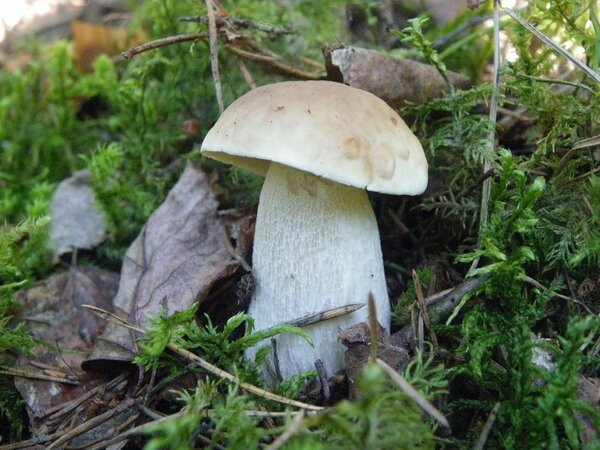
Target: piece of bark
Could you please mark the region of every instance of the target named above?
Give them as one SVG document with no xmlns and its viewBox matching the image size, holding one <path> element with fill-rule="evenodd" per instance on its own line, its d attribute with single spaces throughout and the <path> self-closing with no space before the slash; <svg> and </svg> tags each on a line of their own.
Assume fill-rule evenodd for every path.
<svg viewBox="0 0 600 450">
<path fill-rule="evenodd" d="M 150 324 L 149 319 L 160 314 L 169 315 L 187 309 L 197 302 L 202 302 L 216 282 L 233 274 L 241 264 L 232 257 L 226 245 L 226 228 L 217 213 L 217 203 L 214 198 L 206 175 L 192 166 L 188 166 L 161 206 L 153 213 L 144 227 L 127 251 L 123 261 L 119 290 L 113 302 L 116 313 L 142 328 L 147 328 Z M 109 367 L 117 361 L 128 362 L 136 352 L 135 337 L 128 329 L 110 323 L 97 341 L 93 354 L 83 365 L 84 370 L 92 370 L 99 365 Z"/>
<path fill-rule="evenodd" d="M 52 218 L 49 235 L 49 244 L 56 258 L 75 249 L 90 249 L 101 243 L 106 237 L 106 222 L 96 203 L 91 178 L 91 173 L 87 170 L 82 170 L 75 173 L 70 177 L 62 181 L 54 192 L 50 208 Z"/>
<path fill-rule="evenodd" d="M 368 91 L 379 97 L 395 108 L 399 108 L 409 103 L 421 103 L 429 99 L 439 97 L 448 91 L 448 86 L 437 70 L 432 66 L 412 60 L 401 58 L 395 58 L 382 52 L 349 46 L 328 46 L 323 48 L 323 52 L 326 62 L 327 76 L 329 80 L 341 82 L 350 86 Z M 454 72 L 448 72 L 449 79 L 457 89 L 469 87 L 470 81 L 468 77 Z"/>
<path fill-rule="evenodd" d="M 17 361 L 15 368 L 31 374 L 50 375 L 56 374 L 75 380 L 81 379 L 82 375 L 80 364 L 91 350 L 97 336 L 103 332 L 106 322 L 83 308 L 81 304 L 90 304 L 110 311 L 112 299 L 118 288 L 119 275 L 91 268 L 78 268 L 72 267 L 69 272 L 53 276 L 15 294 L 16 300 L 22 305 L 18 318 L 26 323 L 25 330 L 37 338 L 44 340 L 50 346 L 38 346 L 35 357 L 21 356 Z M 44 423 L 42 419 L 49 407 L 77 397 L 83 392 L 83 387 L 58 382 L 19 377 L 15 377 L 15 385 L 25 400 L 33 433 Z"/>
<path fill-rule="evenodd" d="M 448 317 L 453 312 L 455 308 L 466 295 L 479 287 L 489 278 L 486 274 L 467 278 L 455 287 L 447 290 L 440 294 L 435 294 L 427 298 L 426 301 L 432 323 L 439 323 Z M 391 335 L 391 344 L 397 346 L 409 349 L 413 347 L 415 337 L 412 324 L 404 325 L 399 331 Z"/>
<path fill-rule="evenodd" d="M 345 356 L 346 372 L 348 384 L 349 395 L 352 399 L 357 398 L 360 394 L 356 382 L 361 373 L 363 367 L 369 360 L 371 353 L 371 341 L 369 327 L 364 321 L 348 328 L 340 333 L 338 339 L 346 348 Z M 408 350 L 389 344 L 390 338 L 386 331 L 383 327 L 379 326 L 378 335 L 378 343 L 377 356 L 397 371 L 402 371 L 409 359 Z"/>
</svg>

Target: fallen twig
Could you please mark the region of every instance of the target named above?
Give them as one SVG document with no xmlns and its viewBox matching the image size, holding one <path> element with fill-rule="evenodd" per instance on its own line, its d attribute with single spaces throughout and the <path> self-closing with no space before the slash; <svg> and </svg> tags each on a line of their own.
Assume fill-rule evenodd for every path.
<svg viewBox="0 0 600 450">
<path fill-rule="evenodd" d="M 191 33 L 187 34 L 183 34 L 171 36 L 147 42 L 134 47 L 123 52 L 121 54 L 124 59 L 130 59 L 137 55 L 154 49 L 171 45 L 178 43 L 191 41 L 201 39 L 206 39 L 210 36 L 206 33 Z"/>
<path fill-rule="evenodd" d="M 243 58 L 251 61 L 268 65 L 277 71 L 288 76 L 300 79 L 313 80 L 323 79 L 325 75 L 323 72 L 311 72 L 292 65 L 284 61 L 278 56 L 277 57 L 249 51 L 243 49 L 236 45 L 229 44 L 224 47 L 232 53 Z"/>
<path fill-rule="evenodd" d="M 445 290 L 426 298 L 425 302 L 430 312 L 432 322 L 437 323 L 450 314 L 467 294 L 480 286 L 488 277 L 486 274 L 474 277 L 470 277 L 455 287 L 450 289 Z M 401 328 L 395 335 L 402 336 L 402 340 L 409 342 L 414 339 L 414 332 L 413 328 L 410 324 Z"/>
<path fill-rule="evenodd" d="M 220 113 L 224 113 L 224 103 L 219 68 L 218 57 L 217 34 L 217 28 L 215 16 L 215 10 L 217 9 L 212 0 L 205 0 L 207 10 L 209 33 L 209 40 L 210 56 L 212 75 L 215 87 L 215 92 Z"/>
</svg>

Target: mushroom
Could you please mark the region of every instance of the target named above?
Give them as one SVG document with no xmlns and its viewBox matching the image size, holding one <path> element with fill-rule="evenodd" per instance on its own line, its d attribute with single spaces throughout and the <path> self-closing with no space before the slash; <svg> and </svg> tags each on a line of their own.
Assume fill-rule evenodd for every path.
<svg viewBox="0 0 600 450">
<path fill-rule="evenodd" d="M 235 101 L 221 116 L 206 136 L 201 148 L 204 155 L 266 176 L 259 199 L 252 261 L 256 287 L 249 308 L 258 331 L 308 315 L 350 304 L 366 302 L 370 292 L 375 297 L 378 320 L 389 330 L 391 312 L 384 273 L 380 240 L 376 221 L 366 190 L 392 194 L 418 195 L 425 190 L 427 183 L 427 162 L 420 143 L 398 114 L 383 101 L 368 92 L 330 81 L 278 82 L 252 90 Z M 314 347 L 295 335 L 282 335 L 277 337 L 277 359 L 283 379 L 313 369 L 316 359 L 322 360 L 327 374 L 333 374 L 343 367 L 344 347 L 336 340 L 340 331 L 367 318 L 367 307 L 332 320 L 307 326 L 304 330 L 312 337 Z M 257 349 L 247 350 L 246 356 L 253 358 Z"/>
</svg>

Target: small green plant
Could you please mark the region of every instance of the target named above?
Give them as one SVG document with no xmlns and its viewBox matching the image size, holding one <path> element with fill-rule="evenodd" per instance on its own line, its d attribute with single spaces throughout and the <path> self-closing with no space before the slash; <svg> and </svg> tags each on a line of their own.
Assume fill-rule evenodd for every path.
<svg viewBox="0 0 600 450">
<path fill-rule="evenodd" d="M 229 318 L 223 328 L 219 329 L 213 325 L 209 317 L 206 317 L 207 324 L 202 328 L 195 319 L 197 305 L 183 312 L 179 312 L 167 317 L 163 316 L 153 319 L 146 338 L 142 342 L 140 354 L 136 357 L 135 362 L 147 366 L 155 366 L 160 363 L 159 359 L 170 342 L 184 349 L 192 349 L 200 352 L 203 358 L 222 369 L 235 373 L 244 381 L 259 382 L 260 378 L 257 368 L 261 366 L 270 349 L 267 345 L 258 351 L 254 361 L 249 361 L 242 356 L 245 350 L 279 334 L 288 333 L 296 335 L 305 339 L 310 343 L 310 337 L 300 328 L 288 325 L 279 325 L 266 330 L 254 331 L 254 321 L 251 316 L 244 313 L 239 313 Z M 241 337 L 234 338 L 233 333 L 243 330 Z"/>
<path fill-rule="evenodd" d="M 424 417 L 420 408 L 391 382 L 380 368 L 374 364 L 368 364 L 364 368 L 358 382 L 361 395 L 356 401 L 344 400 L 326 412 L 305 419 L 306 428 L 291 440 L 290 449 L 345 449 L 349 448 L 388 449 L 429 449 L 434 448 L 433 427 Z"/>
<path fill-rule="evenodd" d="M 30 238 L 36 241 L 36 234 L 45 234 L 45 229 L 49 219 L 45 217 L 37 220 L 24 222 L 12 228 L 6 226 L 0 227 L 0 353 L 9 350 L 21 354 L 32 354 L 32 350 L 37 341 L 23 331 L 23 324 L 15 324 L 11 322 L 11 316 L 15 313 L 19 306 L 13 298 L 13 294 L 18 288 L 22 287 L 29 281 L 27 277 L 31 276 L 36 265 L 30 265 L 30 259 L 35 250 L 27 242 Z"/>
<path fill-rule="evenodd" d="M 470 301 L 479 296 L 485 300 L 473 306 L 464 316 L 461 323 L 462 342 L 457 351 L 466 361 L 453 370 L 455 376 L 465 376 L 491 396 L 489 402 L 479 402 L 479 408 L 489 411 L 495 402 L 500 402 L 499 424 L 491 439 L 504 448 L 519 448 L 520 443 L 527 442 L 530 448 L 573 448 L 577 447 L 579 430 L 575 413 L 582 409 L 598 418 L 577 399 L 577 387 L 583 356 L 574 350 L 581 346 L 590 332 L 597 332 L 599 323 L 595 318 L 572 321 L 558 347 L 550 346 L 556 358 L 558 368 L 551 374 L 533 364 L 533 349 L 537 346 L 532 329 L 547 315 L 554 288 L 544 291 L 524 289 L 523 282 L 529 269 L 536 267 L 537 255 L 527 243 L 533 242 L 539 222 L 535 207 L 545 191 L 545 180 L 539 177 L 530 182 L 526 174 L 517 168 L 513 156 L 505 151 L 500 154 L 500 174 L 493 191 L 490 221 L 482 230 L 482 248 L 462 257 L 461 261 L 468 262 L 481 257 L 484 265 L 472 273 L 488 275 L 486 281 Z M 541 378 L 549 383 L 541 387 L 535 380 Z"/>
<path fill-rule="evenodd" d="M 15 321 L 13 317 L 20 307 L 19 303 L 13 299 L 13 295 L 18 289 L 26 285 L 28 279 L 39 267 L 39 252 L 35 251 L 40 242 L 40 236 L 45 237 L 48 220 L 46 217 L 36 220 L 26 221 L 14 227 L 0 226 L 0 353 L 10 352 L 14 355 L 33 355 L 35 346 L 40 342 L 24 330 L 24 323 Z M 16 391 L 10 378 L 4 376 L 0 378 L 0 429 L 3 435 L 12 439 L 20 437 L 24 428 L 23 419 L 25 403 Z"/>
<path fill-rule="evenodd" d="M 223 396 L 218 382 L 199 382 L 194 392 L 181 392 L 180 401 L 186 403 L 180 413 L 166 421 L 148 427 L 146 432 L 152 436 L 144 448 L 146 450 L 165 449 L 182 450 L 195 448 L 199 445 L 212 446 L 224 446 L 228 448 L 250 449 L 259 448 L 259 443 L 272 433 L 268 430 L 260 426 L 261 417 L 253 416 L 249 413 L 257 410 L 257 406 L 249 397 L 240 395 L 236 387 L 229 387 Z"/>
<path fill-rule="evenodd" d="M 257 352 L 254 362 L 247 360 L 243 354 L 244 350 L 281 333 L 291 333 L 310 341 L 310 337 L 298 327 L 283 325 L 257 332 L 253 330 L 253 319 L 245 313 L 239 313 L 231 317 L 220 330 L 206 316 L 207 326 L 200 327 L 195 318 L 197 307 L 193 307 L 171 316 L 155 318 L 146 338 L 142 341 L 141 352 L 135 359 L 136 363 L 151 367 L 165 366 L 165 360 L 160 360 L 168 344 L 172 343 L 184 349 L 192 349 L 200 353 L 203 358 L 220 368 L 235 374 L 240 380 L 262 385 L 259 369 L 271 347 L 266 346 Z M 260 418 L 250 416 L 245 412 L 255 410 L 262 404 L 273 406 L 259 398 L 253 400 L 240 394 L 235 386 L 222 387 L 220 382 L 200 381 L 194 393 L 182 393 L 181 399 L 187 404 L 173 419 L 150 428 L 148 432 L 155 435 L 145 447 L 149 449 L 160 448 L 184 449 L 193 447 L 195 439 L 232 448 L 258 448 L 259 439 L 269 435 L 269 431 L 259 426 Z M 307 378 L 315 375 L 309 373 L 299 375 L 281 384 L 276 391 L 297 396 Z M 240 337 L 232 336 L 244 330 Z M 204 434 L 212 435 L 212 439 L 207 439 Z M 199 431 L 205 425 L 206 433 Z M 205 414 L 209 407 L 211 415 Z M 169 365 L 175 370 L 172 360 Z"/>
</svg>

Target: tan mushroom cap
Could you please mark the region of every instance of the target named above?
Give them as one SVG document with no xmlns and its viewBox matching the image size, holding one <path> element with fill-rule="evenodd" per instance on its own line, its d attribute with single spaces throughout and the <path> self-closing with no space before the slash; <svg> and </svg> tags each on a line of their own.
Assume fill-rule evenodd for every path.
<svg viewBox="0 0 600 450">
<path fill-rule="evenodd" d="M 351 186 L 384 193 L 416 195 L 422 193 L 427 186 L 428 166 L 421 144 L 399 115 L 382 100 L 370 93 L 338 83 L 326 81 L 303 81 L 271 84 L 252 90 L 238 99 L 224 112 L 205 138 L 201 150 L 206 156 L 265 175 L 270 162 L 276 162 Z"/>
</svg>

